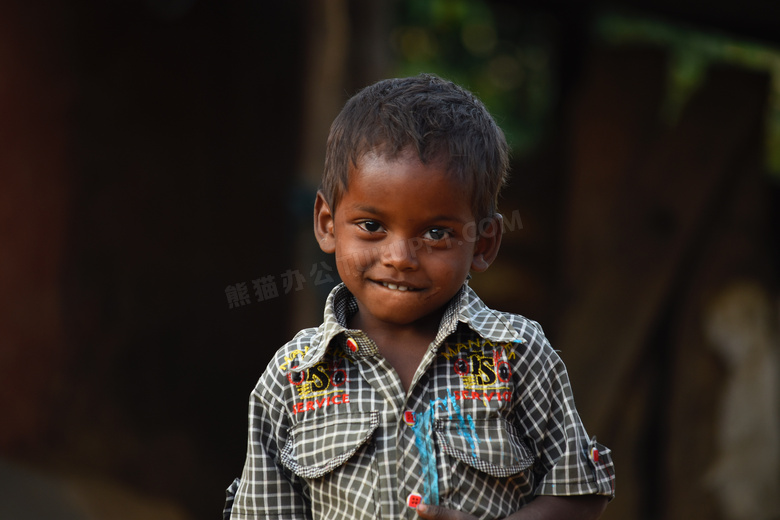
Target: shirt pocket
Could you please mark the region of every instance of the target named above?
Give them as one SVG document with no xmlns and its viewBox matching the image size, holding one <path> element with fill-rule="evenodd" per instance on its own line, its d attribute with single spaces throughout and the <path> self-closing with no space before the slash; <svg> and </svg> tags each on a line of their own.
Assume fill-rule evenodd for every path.
<svg viewBox="0 0 780 520">
<path fill-rule="evenodd" d="M 439 469 L 442 474 L 439 491 L 443 504 L 467 512 L 481 518 L 502 518 L 516 511 L 533 498 L 533 455 L 512 424 L 500 416 L 466 422 L 458 419 L 440 419 L 435 422 L 435 436 L 441 459 Z"/>
<path fill-rule="evenodd" d="M 306 479 L 315 479 L 331 472 L 351 458 L 372 436 L 379 424 L 379 412 L 374 412 L 360 413 L 336 414 L 302 422 L 290 428 L 288 432 L 288 439 L 280 455 L 280 460 L 283 465 L 297 475 Z"/>
<path fill-rule="evenodd" d="M 312 519 L 348 518 L 358 520 L 374 519 L 378 517 L 379 490 L 374 444 L 370 440 L 379 425 L 379 412 L 373 411 L 364 413 L 341 413 L 301 422 L 289 429 L 286 443 L 280 454 L 280 463 L 302 480 L 302 493 L 309 504 Z"/>
</svg>

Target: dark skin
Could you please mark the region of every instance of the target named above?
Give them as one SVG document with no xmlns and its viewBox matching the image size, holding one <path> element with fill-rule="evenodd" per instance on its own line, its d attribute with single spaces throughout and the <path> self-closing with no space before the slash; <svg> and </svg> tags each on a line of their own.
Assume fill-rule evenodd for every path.
<svg viewBox="0 0 780 520">
<path fill-rule="evenodd" d="M 501 243 L 501 216 L 495 215 L 481 222 L 482 235 L 474 237 L 475 216 L 471 213 L 470 195 L 446 170 L 441 162 L 422 164 L 411 151 L 392 161 L 372 155 L 363 158 L 350 172 L 349 184 L 335 212 L 319 193 L 315 205 L 315 234 L 323 252 L 335 254 L 339 275 L 358 301 L 358 312 L 352 316 L 349 326 L 363 330 L 376 344 L 381 354 L 393 368 L 405 390 L 410 388 L 416 371 L 438 328 L 444 306 L 459 289 L 469 272 L 484 272 L 496 257 Z M 598 518 L 606 506 L 607 499 L 603 497 L 559 497 L 541 496 L 507 518 L 513 520 L 589 520 Z M 477 518 L 466 513 L 437 506 L 419 506 L 417 511 L 420 518 L 442 520 L 464 520 Z"/>
<path fill-rule="evenodd" d="M 433 329 L 433 333 L 428 336 L 419 337 L 415 334 L 408 334 L 407 338 L 397 335 L 386 335 L 376 332 L 370 337 L 376 344 L 378 349 L 387 362 L 393 367 L 400 379 L 404 390 L 408 390 L 411 386 L 415 374 L 423 358 L 425 352 L 437 329 Z M 366 328 L 361 324 L 359 313 L 350 321 L 349 327 L 364 330 Z M 436 322 L 432 322 L 434 327 L 438 326 L 439 317 Z"/>
<path fill-rule="evenodd" d="M 320 193 L 315 202 L 315 234 L 323 252 L 335 254 L 339 275 L 357 300 L 358 312 L 352 316 L 349 327 L 362 329 L 375 343 L 385 359 L 395 370 L 405 390 L 409 388 L 428 346 L 435 336 L 445 306 L 460 288 L 470 272 L 483 272 L 496 257 L 501 241 L 501 216 L 494 215 L 479 223 L 484 236 L 475 236 L 476 224 L 469 191 L 447 171 L 443 162 L 422 164 L 412 150 L 391 161 L 374 155 L 363 157 L 357 166 L 350 169 L 350 181 L 335 212 Z"/>
</svg>

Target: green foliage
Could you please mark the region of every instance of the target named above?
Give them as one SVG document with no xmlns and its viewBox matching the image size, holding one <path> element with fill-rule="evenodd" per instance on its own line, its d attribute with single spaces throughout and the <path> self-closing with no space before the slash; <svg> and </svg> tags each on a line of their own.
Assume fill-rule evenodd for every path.
<svg viewBox="0 0 780 520">
<path fill-rule="evenodd" d="M 549 117 L 555 98 L 555 87 L 552 80 L 552 21 L 540 15 L 526 13 L 515 7 L 494 5 L 484 0 L 408 0 L 398 3 L 397 24 L 392 33 L 392 43 L 397 57 L 398 69 L 397 74 L 405 76 L 426 72 L 434 73 L 467 87 L 482 99 L 506 134 L 515 155 L 521 155 L 531 150 L 543 135 L 549 122 Z"/>
<path fill-rule="evenodd" d="M 669 123 L 673 122 L 690 96 L 701 83 L 709 65 L 719 62 L 767 71 L 772 76 L 772 86 L 766 118 L 766 168 L 775 179 L 780 181 L 780 50 L 749 41 L 739 40 L 726 35 L 642 17 L 633 17 L 615 14 L 605 14 L 599 18 L 595 28 L 597 36 L 613 46 L 628 43 L 646 43 L 665 47 L 671 54 L 671 63 L 669 74 L 669 84 L 664 114 Z"/>
</svg>

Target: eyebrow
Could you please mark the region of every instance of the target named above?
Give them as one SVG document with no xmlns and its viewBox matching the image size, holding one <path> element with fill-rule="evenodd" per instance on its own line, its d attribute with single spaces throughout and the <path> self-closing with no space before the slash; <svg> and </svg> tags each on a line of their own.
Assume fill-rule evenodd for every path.
<svg viewBox="0 0 780 520">
<path fill-rule="evenodd" d="M 429 219 L 431 221 L 435 221 L 456 222 L 461 222 L 461 219 L 451 215 L 441 214 L 440 215 L 436 215 Z"/>
<path fill-rule="evenodd" d="M 425 219 L 430 222 L 434 222 L 438 221 L 443 222 L 461 222 L 461 219 L 457 217 L 452 215 L 443 214 L 439 214 L 432 217 Z M 367 205 L 365 206 L 359 206 L 354 208 L 355 210 L 364 212 L 372 214 L 378 216 L 382 216 L 384 213 L 374 206 Z"/>
<path fill-rule="evenodd" d="M 381 215 L 381 213 L 378 208 L 377 208 L 373 206 L 358 206 L 354 208 L 356 210 L 374 214 L 377 215 Z"/>
</svg>

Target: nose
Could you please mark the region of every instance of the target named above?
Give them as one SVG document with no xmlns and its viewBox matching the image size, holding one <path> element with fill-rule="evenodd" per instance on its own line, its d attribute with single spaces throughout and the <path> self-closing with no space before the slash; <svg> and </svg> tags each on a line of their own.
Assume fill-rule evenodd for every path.
<svg viewBox="0 0 780 520">
<path fill-rule="evenodd" d="M 400 239 L 383 246 L 381 253 L 381 260 L 383 264 L 388 267 L 392 267 L 400 271 L 404 271 L 413 270 L 417 268 L 419 264 L 417 256 L 417 248 L 407 239 Z"/>
</svg>

